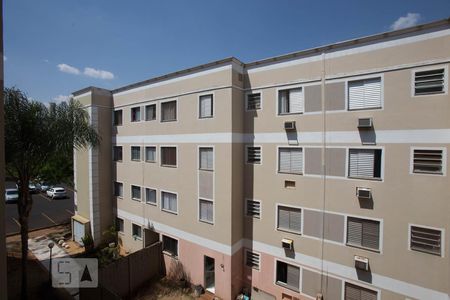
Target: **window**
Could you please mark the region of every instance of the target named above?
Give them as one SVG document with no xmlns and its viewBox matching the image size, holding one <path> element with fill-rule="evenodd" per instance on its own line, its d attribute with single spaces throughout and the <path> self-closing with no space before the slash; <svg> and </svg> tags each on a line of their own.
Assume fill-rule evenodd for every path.
<svg viewBox="0 0 450 300">
<path fill-rule="evenodd" d="M 278 90 L 278 114 L 287 114 L 302 113 L 304 104 L 302 88 L 291 88 L 293 89 Z"/>
<path fill-rule="evenodd" d="M 418 71 L 414 73 L 414 91 L 415 95 L 421 95 L 432 94 L 445 93 L 445 71 L 444 67 L 439 69 L 430 70 L 422 71 Z"/>
<path fill-rule="evenodd" d="M 141 159 L 141 152 L 140 154 L 141 148 L 138 146 L 131 146 L 131 160 L 136 161 L 140 161 Z"/>
<path fill-rule="evenodd" d="M 132 224 L 132 234 L 133 238 L 138 239 L 142 239 L 142 231 L 141 226 L 134 224 Z"/>
<path fill-rule="evenodd" d="M 442 231 L 440 230 L 415 226 L 410 226 L 410 249 L 413 250 L 437 255 L 441 256 L 442 235 Z"/>
<path fill-rule="evenodd" d="M 261 210 L 261 205 L 260 201 L 247 199 L 246 202 L 246 215 L 255 218 L 260 218 Z"/>
<path fill-rule="evenodd" d="M 164 235 L 162 237 L 163 247 L 163 251 L 175 257 L 179 256 L 178 255 L 178 240 L 175 239 Z"/>
<path fill-rule="evenodd" d="M 214 221 L 214 216 L 213 201 L 201 199 L 199 201 L 199 217 L 200 221 L 206 222 L 209 223 L 213 223 Z"/>
<path fill-rule="evenodd" d="M 256 164 L 261 164 L 261 147 L 251 147 L 249 146 L 245 148 L 247 152 L 246 155 L 246 161 L 247 163 Z"/>
<path fill-rule="evenodd" d="M 177 101 L 175 100 L 173 101 L 165 102 L 161 103 L 161 120 L 162 122 L 171 121 L 176 121 L 177 119 Z"/>
<path fill-rule="evenodd" d="M 118 182 L 114 182 L 114 196 L 119 197 L 123 197 L 123 183 Z"/>
<path fill-rule="evenodd" d="M 131 187 L 131 195 L 133 200 L 139 200 L 140 202 L 141 198 L 141 187 L 133 185 Z"/>
<path fill-rule="evenodd" d="M 378 299 L 377 292 L 372 290 L 367 289 L 347 282 L 345 284 L 345 300 L 376 300 Z"/>
<path fill-rule="evenodd" d="M 199 169 L 204 170 L 213 170 L 213 149 L 212 147 L 208 147 L 206 148 L 199 148 Z"/>
<path fill-rule="evenodd" d="M 145 147 L 145 158 L 146 162 L 155 162 L 156 160 L 156 147 L 152 146 L 149 146 Z"/>
<path fill-rule="evenodd" d="M 257 110 L 261 109 L 261 93 L 252 93 L 246 95 L 246 110 Z"/>
<path fill-rule="evenodd" d="M 156 104 L 153 104 L 145 106 L 145 120 L 147 121 L 156 120 Z"/>
<path fill-rule="evenodd" d="M 152 204 L 156 205 L 157 203 L 156 194 L 156 190 L 154 189 L 149 188 L 145 188 L 145 197 L 146 203 L 151 204 Z"/>
<path fill-rule="evenodd" d="M 300 268 L 296 266 L 285 263 L 286 262 L 277 261 L 276 264 L 276 283 L 280 285 L 285 286 L 296 291 L 299 291 L 300 277 Z"/>
<path fill-rule="evenodd" d="M 119 126 L 123 124 L 122 112 L 124 112 L 121 110 L 115 110 L 113 114 L 113 123 L 115 126 Z"/>
<path fill-rule="evenodd" d="M 301 233 L 302 213 L 301 209 L 297 208 L 282 206 L 278 206 L 277 218 L 278 220 L 277 229 L 281 230 L 290 231 L 296 233 Z"/>
<path fill-rule="evenodd" d="M 140 107 L 134 107 L 132 108 L 131 109 L 131 122 L 137 122 L 141 120 L 141 114 Z"/>
<path fill-rule="evenodd" d="M 302 174 L 303 170 L 303 157 L 302 148 L 279 148 L 279 172 L 281 173 Z"/>
<path fill-rule="evenodd" d="M 176 147 L 161 147 L 161 165 L 164 166 L 172 166 L 176 167 L 177 163 L 177 151 Z"/>
<path fill-rule="evenodd" d="M 209 95 L 203 95 L 199 97 L 199 117 L 202 118 L 208 118 L 213 117 L 213 95 L 211 94 Z"/>
<path fill-rule="evenodd" d="M 168 211 L 172 212 L 177 213 L 177 195 L 173 193 L 167 192 L 161 192 L 161 203 L 162 209 Z"/>
<path fill-rule="evenodd" d="M 443 150 L 439 149 L 413 149 L 413 173 L 431 174 L 435 174 L 442 175 L 443 173 Z"/>
<path fill-rule="evenodd" d="M 349 81 L 348 84 L 348 109 L 351 110 L 370 109 L 377 108 L 381 108 L 381 78 L 374 78 L 361 80 Z"/>
<path fill-rule="evenodd" d="M 382 149 L 349 149 L 349 177 L 371 179 L 381 179 L 381 165 Z"/>
<path fill-rule="evenodd" d="M 122 161 L 123 156 L 122 147 L 123 146 L 113 146 L 113 161 Z"/>
<path fill-rule="evenodd" d="M 372 220 L 356 218 L 352 217 L 347 217 L 347 245 L 348 245 L 366 248 L 374 250 L 379 250 L 380 246 L 380 222 Z"/>
<path fill-rule="evenodd" d="M 245 255 L 245 260 L 246 266 L 250 267 L 257 270 L 260 270 L 260 254 L 253 252 L 249 250 L 246 250 Z"/>
<path fill-rule="evenodd" d="M 124 232 L 124 223 L 123 219 L 119 218 L 116 218 L 116 231 L 122 233 Z"/>
</svg>

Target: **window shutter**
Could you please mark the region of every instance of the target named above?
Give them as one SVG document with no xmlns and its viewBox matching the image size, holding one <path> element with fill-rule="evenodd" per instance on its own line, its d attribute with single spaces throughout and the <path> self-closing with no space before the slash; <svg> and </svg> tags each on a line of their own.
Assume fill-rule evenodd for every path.
<svg viewBox="0 0 450 300">
<path fill-rule="evenodd" d="M 414 149 L 413 166 L 413 173 L 418 173 L 443 174 L 442 170 L 443 160 L 443 151 L 441 150 Z"/>
<path fill-rule="evenodd" d="M 200 169 L 209 170 L 213 170 L 213 148 L 200 148 Z"/>
<path fill-rule="evenodd" d="M 286 284 L 291 287 L 293 287 L 298 290 L 299 289 L 300 275 L 300 270 L 298 267 L 287 264 L 287 280 Z"/>
<path fill-rule="evenodd" d="M 377 300 L 377 292 L 361 287 L 345 282 L 345 300 Z"/>
<path fill-rule="evenodd" d="M 260 268 L 260 255 L 257 253 L 252 252 L 247 250 L 246 253 L 246 265 L 255 269 L 259 270 Z"/>
<path fill-rule="evenodd" d="M 371 149 L 350 149 L 350 156 L 349 177 L 374 177 L 375 150 Z"/>
<path fill-rule="evenodd" d="M 442 231 L 433 229 L 415 226 L 411 226 L 411 236 L 410 240 L 411 246 L 410 244 L 411 249 L 438 255 L 441 255 L 441 239 Z"/>
<path fill-rule="evenodd" d="M 279 148 L 279 172 L 286 173 L 302 174 L 303 162 L 303 157 L 301 148 Z"/>
<path fill-rule="evenodd" d="M 200 96 L 200 117 L 208 117 L 212 116 L 212 95 L 202 95 L 204 96 Z"/>
<path fill-rule="evenodd" d="M 211 201 L 204 200 L 200 200 L 200 219 L 203 220 L 211 222 L 213 222 L 213 202 Z"/>
<path fill-rule="evenodd" d="M 444 69 L 438 69 L 434 70 L 430 70 L 417 72 L 415 74 L 415 94 L 418 95 L 429 94 L 440 93 L 444 92 L 444 83 L 445 73 Z"/>
<path fill-rule="evenodd" d="M 284 229 L 292 230 L 294 231 L 301 232 L 301 209 L 295 208 L 278 206 L 278 227 Z"/>
<path fill-rule="evenodd" d="M 291 157 L 289 149 L 285 149 L 280 148 L 279 151 L 279 168 L 280 172 L 289 173 L 291 169 Z"/>
<path fill-rule="evenodd" d="M 288 96 L 288 91 L 286 90 L 281 90 L 283 91 L 279 91 L 279 114 L 289 113 L 289 109 L 288 105 L 289 103 Z"/>
<path fill-rule="evenodd" d="M 364 80 L 352 81 L 348 83 L 348 89 L 349 109 L 352 110 L 372 108 L 381 108 L 381 78 L 373 78 Z"/>
<path fill-rule="evenodd" d="M 379 222 L 368 220 L 364 220 L 363 225 L 363 229 L 362 246 L 365 247 L 373 249 L 379 249 Z"/>
<path fill-rule="evenodd" d="M 281 228 L 289 229 L 289 212 L 286 208 L 282 207 L 279 207 L 278 210 L 278 227 Z"/>
<path fill-rule="evenodd" d="M 255 217 L 256 218 L 260 218 L 260 202 L 252 200 L 247 200 L 247 205 L 246 210 L 247 210 L 246 214 L 249 216 Z"/>
<path fill-rule="evenodd" d="M 289 228 L 296 231 L 300 232 L 301 230 L 301 210 L 297 209 L 292 209 L 290 212 L 290 217 L 289 222 L 290 220 Z"/>
<path fill-rule="evenodd" d="M 289 113 L 298 113 L 303 112 L 303 93 L 301 88 L 297 88 L 293 89 L 289 89 Z"/>
<path fill-rule="evenodd" d="M 260 93 L 257 93 L 253 94 L 248 94 L 247 97 L 247 110 L 256 110 L 261 108 L 261 95 Z"/>
<path fill-rule="evenodd" d="M 348 218 L 347 231 L 347 243 L 355 245 L 361 245 L 362 241 L 362 226 L 363 228 L 362 222 L 358 219 L 352 218 Z"/>
</svg>

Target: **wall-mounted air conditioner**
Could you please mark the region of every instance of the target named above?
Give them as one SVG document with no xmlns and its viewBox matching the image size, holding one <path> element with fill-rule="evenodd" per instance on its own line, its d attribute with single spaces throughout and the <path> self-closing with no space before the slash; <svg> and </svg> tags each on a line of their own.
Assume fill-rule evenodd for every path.
<svg viewBox="0 0 450 300">
<path fill-rule="evenodd" d="M 296 128 L 296 122 L 294 121 L 287 121 L 285 122 L 284 123 L 284 129 L 289 131 L 290 130 L 295 130 Z"/>
<path fill-rule="evenodd" d="M 368 129 L 373 127 L 373 122 L 372 118 L 359 118 L 358 121 L 358 128 L 364 129 Z"/>
<path fill-rule="evenodd" d="M 371 199 L 372 197 L 372 193 L 370 188 L 358 187 L 356 189 L 356 196 L 361 199 Z"/>
<path fill-rule="evenodd" d="M 282 241 L 282 248 L 290 250 L 294 249 L 293 248 L 293 240 L 289 239 L 287 239 L 283 238 Z"/>
<path fill-rule="evenodd" d="M 370 270 L 369 269 L 369 259 L 367 258 L 355 255 L 354 258 L 355 268 L 358 269 L 366 271 Z"/>
</svg>

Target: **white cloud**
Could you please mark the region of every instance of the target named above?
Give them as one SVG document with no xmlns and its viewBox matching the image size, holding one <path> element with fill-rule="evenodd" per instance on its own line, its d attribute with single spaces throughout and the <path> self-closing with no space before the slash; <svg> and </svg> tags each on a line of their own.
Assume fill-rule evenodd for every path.
<svg viewBox="0 0 450 300">
<path fill-rule="evenodd" d="M 70 96 L 64 95 L 59 95 L 55 97 L 52 100 L 52 102 L 58 104 L 62 102 L 68 102 L 70 98 Z"/>
<path fill-rule="evenodd" d="M 84 70 L 84 75 L 95 78 L 104 79 L 109 80 L 114 79 L 114 74 L 108 71 L 95 69 L 94 68 L 86 67 Z"/>
<path fill-rule="evenodd" d="M 44 59 L 43 62 L 48 63 L 49 63 L 49 60 L 48 59 Z"/>
<path fill-rule="evenodd" d="M 407 15 L 405 16 L 400 17 L 390 26 L 391 30 L 396 30 L 405 28 L 409 27 L 414 26 L 418 23 L 421 18 L 421 15 L 418 13 L 407 13 Z"/>
<path fill-rule="evenodd" d="M 80 70 L 75 67 L 65 64 L 58 64 L 57 66 L 60 71 L 66 73 L 78 75 L 80 74 Z"/>
</svg>

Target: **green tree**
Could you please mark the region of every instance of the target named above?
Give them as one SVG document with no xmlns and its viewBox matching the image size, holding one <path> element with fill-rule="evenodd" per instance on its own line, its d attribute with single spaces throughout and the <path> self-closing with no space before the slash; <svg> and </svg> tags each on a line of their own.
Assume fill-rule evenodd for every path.
<svg viewBox="0 0 450 300">
<path fill-rule="evenodd" d="M 6 88 L 4 92 L 5 132 L 5 165 L 7 174 L 19 182 L 19 192 L 18 209 L 21 239 L 21 249 L 22 263 L 21 268 L 22 274 L 21 299 L 27 299 L 27 275 L 28 231 L 28 219 L 33 203 L 28 186 L 28 182 L 38 176 L 49 162 L 62 156 L 72 158 L 73 148 L 94 147 L 100 142 L 99 136 L 89 122 L 89 115 L 79 102 L 72 99 L 68 103 L 52 104 L 48 108 L 40 102 L 29 100 L 23 92 L 14 88 Z"/>
</svg>

